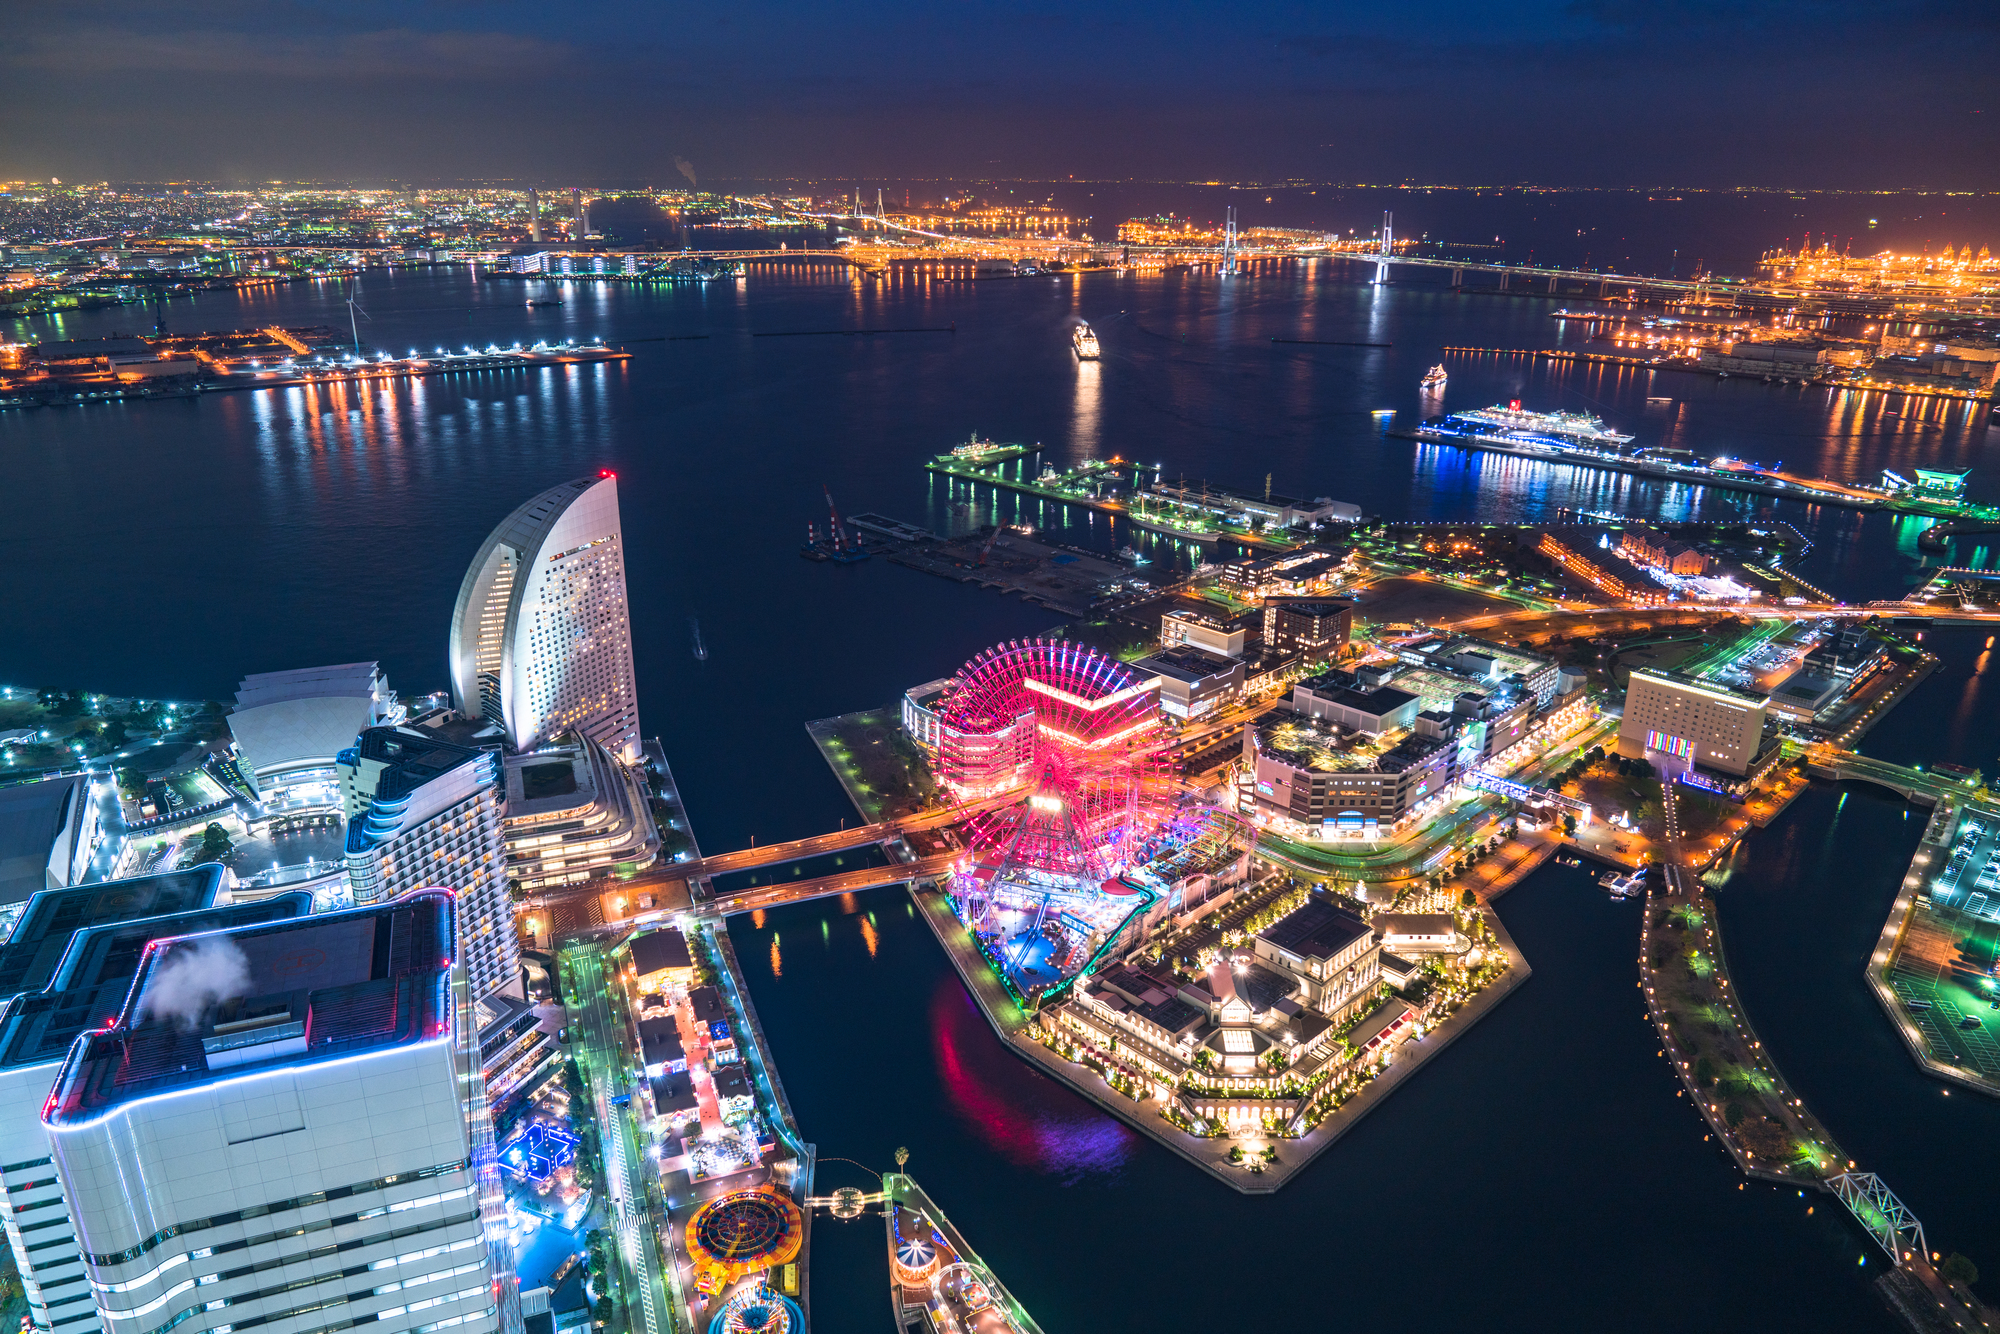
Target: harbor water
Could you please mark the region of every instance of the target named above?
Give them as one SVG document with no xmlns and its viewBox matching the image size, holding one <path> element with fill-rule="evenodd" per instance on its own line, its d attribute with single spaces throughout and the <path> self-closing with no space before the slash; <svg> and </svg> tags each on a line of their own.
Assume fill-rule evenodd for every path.
<svg viewBox="0 0 2000 1334">
<path fill-rule="evenodd" d="M 577 336 L 628 346 L 628 363 L 0 414 L 9 497 L 0 682 L 177 698 L 226 698 L 242 673 L 375 658 L 405 694 L 442 687 L 450 611 L 466 562 L 491 526 L 537 489 L 606 468 L 620 476 L 643 728 L 662 738 L 703 845 L 714 850 L 829 830 L 855 813 L 805 733 L 805 720 L 887 703 L 905 686 L 947 674 L 982 646 L 1049 628 L 1053 612 L 886 563 L 808 564 L 796 552 L 825 499 L 948 532 L 1000 518 L 1108 553 L 1128 543 L 1170 565 L 1197 553 L 1108 518 L 1002 494 L 958 497 L 920 465 L 970 434 L 1042 444 L 1039 463 L 1119 456 L 1158 463 L 1167 478 L 1348 500 L 1379 516 L 1535 522 L 1564 507 L 1645 516 L 1785 519 L 1813 542 L 1798 571 L 1851 599 L 1894 597 L 1924 577 L 1918 521 L 1796 505 L 1382 439 L 1378 408 L 1414 422 L 1422 371 L 1446 359 L 1452 407 L 1506 401 L 1593 412 L 1646 443 L 1737 455 L 1851 481 L 1922 463 L 1972 467 L 1975 497 L 2000 499 L 2000 441 L 1981 406 L 1511 358 L 1442 358 L 1442 346 L 1565 346 L 1553 300 L 1456 294 L 1415 280 L 1376 289 L 1331 263 L 1221 279 L 1201 274 L 862 284 L 833 269 L 768 272 L 709 286 L 568 285 L 561 308 L 526 308 L 522 284 L 424 270 L 365 278 L 366 341 L 389 352 Z M 898 892 L 788 910 L 731 928 L 802 1127 L 823 1153 L 888 1170 L 894 1148 L 1047 1329 L 1187 1328 L 1441 1318 L 1484 1328 L 1887 1328 L 1863 1285 L 1882 1260 L 1833 1204 L 1740 1182 L 1664 1068 L 1634 985 L 1639 906 L 1610 904 L 1583 870 L 1548 866 L 1501 903 L 1536 976 L 1276 1198 L 1229 1193 L 1037 1074 L 998 1045 Z M 1941 1243 L 2000 1270 L 2000 1234 L 1975 1170 L 2000 1132 L 2000 1107 L 1921 1078 L 1864 990 L 1860 970 L 1923 820 L 1884 796 L 1817 789 L 1753 842 L 1719 899 L 1734 971 L 1761 1035 L 1843 1145 L 1885 1176 Z M 1868 745 L 1886 758 L 1993 764 L 2000 737 L 1976 743 L 1978 639 L 1968 640 Z M 814 1324 L 829 1332 L 887 1324 L 878 1231 L 815 1227 Z M 344 287 L 328 282 L 173 303 L 179 329 L 345 323 Z M 79 337 L 137 327 L 144 316 L 115 310 L 16 325 L 6 338 Z M 1079 365 L 1068 332 L 1081 317 L 1098 333 L 1103 359 Z M 956 332 L 764 338 L 755 333 L 918 327 Z M 1272 344 L 1274 337 L 1389 343 L 1388 349 Z"/>
</svg>

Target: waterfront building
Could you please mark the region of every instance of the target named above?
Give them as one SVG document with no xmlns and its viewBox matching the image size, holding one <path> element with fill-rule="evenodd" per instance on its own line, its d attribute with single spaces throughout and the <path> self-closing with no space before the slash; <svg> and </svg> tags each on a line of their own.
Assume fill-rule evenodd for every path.
<svg viewBox="0 0 2000 1334">
<path fill-rule="evenodd" d="M 508 744 L 517 752 L 533 751 L 572 729 L 601 744 L 625 764 L 638 761 L 640 746 L 621 527 L 615 476 L 607 473 L 555 486 L 521 506 L 496 527 L 477 552 L 461 586 L 452 621 L 449 657 L 455 706 L 466 718 L 486 718 L 503 727 Z"/>
<path fill-rule="evenodd" d="M 1335 658 L 1349 646 L 1352 629 L 1353 603 L 1326 599 L 1271 598 L 1264 603 L 1263 644 L 1265 654 L 1288 657 L 1296 655 L 1309 664 Z"/>
<path fill-rule="evenodd" d="M 383 905 L 157 941 L 145 952 L 129 997 L 111 1022 L 76 1041 L 42 1116 L 55 1175 L 69 1207 L 105 1334 L 146 1334 L 165 1326 L 190 1334 L 214 1334 L 257 1326 L 313 1331 L 372 1326 L 398 1334 L 515 1334 L 520 1328 L 499 1182 L 476 1047 L 475 1018 L 456 959 L 452 895 L 427 889 Z"/>
<path fill-rule="evenodd" d="M 1552 533 L 1543 530 L 1538 536 L 1536 551 L 1554 563 L 1561 571 L 1584 580 L 1600 593 L 1615 602 L 1632 602 L 1644 605 L 1654 605 L 1666 600 L 1663 591 L 1650 589 L 1622 578 L 1599 563 L 1584 556 Z"/>
<path fill-rule="evenodd" d="M 1245 671 L 1243 662 L 1191 646 L 1163 650 L 1131 664 L 1134 670 L 1159 680 L 1159 709 L 1170 717 L 1185 720 L 1202 717 L 1241 694 Z"/>
<path fill-rule="evenodd" d="M 507 756 L 502 763 L 507 798 L 502 828 L 507 875 L 526 891 L 576 883 L 620 866 L 637 868 L 651 863 L 659 851 L 659 837 L 640 770 L 623 765 L 601 744 L 574 731 L 529 754 Z"/>
<path fill-rule="evenodd" d="M 1250 632 L 1248 617 L 1227 619 L 1198 608 L 1177 608 L 1161 615 L 1160 645 L 1164 649 L 1188 646 L 1230 658 L 1243 657 Z"/>
<path fill-rule="evenodd" d="M 1630 673 L 1619 734 L 1619 752 L 1634 756 L 1662 755 L 1690 766 L 1695 764 L 1737 777 L 1746 776 L 1762 750 L 1768 697 L 1654 669 L 1641 669 Z"/>
<path fill-rule="evenodd" d="M 1280 920 L 1260 930 L 1252 939 L 1252 953 L 1258 958 L 1296 980 L 1308 1002 L 1322 1013 L 1339 1019 L 1356 1004 L 1371 997 L 1380 979 L 1380 943 L 1368 922 L 1325 896 L 1316 894 Z"/>
<path fill-rule="evenodd" d="M 1329 591 L 1345 568 L 1342 556 L 1316 548 L 1261 557 L 1239 559 L 1223 564 L 1217 583 L 1241 600 L 1259 602 L 1269 597 L 1309 597 Z"/>
<path fill-rule="evenodd" d="M 311 895 L 297 892 L 218 908 L 225 868 L 212 863 L 187 870 L 38 893 L 0 949 L 0 1147 L 0 1215 L 28 1305 L 28 1326 L 39 1334 L 98 1334 L 102 1330 L 60 1184 L 54 1176 L 40 1116 L 74 1039 L 121 1006 L 146 946 L 155 939 L 305 916 L 311 909 Z"/>
<path fill-rule="evenodd" d="M 16 919 L 29 897 L 43 890 L 78 884 L 88 868 L 101 835 L 98 804 L 92 792 L 90 778 L 80 773 L 0 788 L 0 931 Z"/>
<path fill-rule="evenodd" d="M 237 747 L 240 771 L 267 807 L 338 805 L 335 758 L 364 728 L 401 723 L 407 714 L 375 661 L 247 675 L 239 683 L 228 724 Z"/>
<path fill-rule="evenodd" d="M 1698 362 L 1700 369 L 1735 374 L 1810 379 L 1823 375 L 1834 364 L 1826 344 L 1816 341 L 1794 342 L 1737 340 L 1714 349 L 1701 351 Z"/>
<path fill-rule="evenodd" d="M 1248 781 L 1241 790 L 1240 813 L 1318 838 L 1374 838 L 1439 800 L 1457 776 L 1460 752 L 1457 742 L 1442 736 L 1424 735 L 1405 727 L 1374 732 L 1350 731 L 1295 711 L 1280 709 L 1266 715 L 1244 731 L 1244 755 Z M 1413 714 L 1418 700 L 1402 691 L 1372 691 L 1398 698 L 1394 712 Z"/>
<path fill-rule="evenodd" d="M 349 883 L 357 906 L 382 904 L 420 887 L 443 885 L 456 891 L 460 954 L 476 998 L 499 989 L 521 994 L 519 951 L 507 885 L 502 827 L 504 800 L 499 758 L 494 752 L 450 744 L 417 727 L 382 727 L 365 730 L 337 759 L 347 823 L 345 854 Z"/>
<path fill-rule="evenodd" d="M 1445 953 L 1461 953 L 1470 946 L 1450 914 L 1408 914 L 1382 913 L 1373 918 L 1372 925 L 1378 945 L 1384 950 L 1406 954 Z"/>
<path fill-rule="evenodd" d="M 1254 521 L 1271 528 L 1316 527 L 1334 523 L 1358 523 L 1363 516 L 1359 506 L 1325 497 L 1306 499 L 1267 492 L 1259 494 L 1206 485 L 1198 492 L 1189 492 L 1184 486 L 1156 484 L 1142 489 L 1139 496 L 1153 503 L 1209 512 L 1247 525 Z"/>
<path fill-rule="evenodd" d="M 1633 561 L 1653 566 L 1674 575 L 1694 577 L 1708 573 L 1712 562 L 1707 556 L 1687 545 L 1658 534 L 1636 529 L 1625 529 L 1621 535 L 1619 549 L 1621 554 Z"/>
<path fill-rule="evenodd" d="M 907 689 L 900 700 L 901 721 L 906 734 L 928 755 L 935 757 L 939 742 L 939 724 L 936 712 L 936 706 L 952 683 L 952 678 L 941 678 Z"/>
</svg>

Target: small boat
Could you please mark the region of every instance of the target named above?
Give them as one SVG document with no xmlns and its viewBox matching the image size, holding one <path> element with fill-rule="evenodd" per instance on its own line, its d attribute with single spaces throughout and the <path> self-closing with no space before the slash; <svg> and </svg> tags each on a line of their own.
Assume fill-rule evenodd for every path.
<svg viewBox="0 0 2000 1334">
<path fill-rule="evenodd" d="M 1080 322 L 1073 332 L 1072 343 L 1076 356 L 1081 360 L 1096 360 L 1100 358 L 1100 346 L 1096 336 L 1087 323 Z"/>
<path fill-rule="evenodd" d="M 1118 552 L 1120 558 L 1132 564 L 1139 565 L 1150 563 L 1148 558 L 1139 553 L 1133 546 L 1127 545 Z"/>
<path fill-rule="evenodd" d="M 1424 392 L 1431 393 L 1441 391 L 1445 386 L 1448 378 L 1446 370 L 1442 363 L 1434 366 L 1421 378 L 1420 387 Z"/>
<path fill-rule="evenodd" d="M 560 299 L 530 299 L 525 302 L 526 307 L 531 308 L 559 307 L 565 303 Z"/>
<path fill-rule="evenodd" d="M 697 618 L 690 616 L 689 621 L 692 638 L 692 654 L 697 661 L 706 661 L 709 656 Z"/>
<path fill-rule="evenodd" d="M 1600 880 L 1600 885 L 1608 890 L 1614 899 L 1622 899 L 1642 888 L 1644 879 L 1644 871 L 1635 871 L 1622 876 L 1615 870 L 1606 873 Z"/>
</svg>

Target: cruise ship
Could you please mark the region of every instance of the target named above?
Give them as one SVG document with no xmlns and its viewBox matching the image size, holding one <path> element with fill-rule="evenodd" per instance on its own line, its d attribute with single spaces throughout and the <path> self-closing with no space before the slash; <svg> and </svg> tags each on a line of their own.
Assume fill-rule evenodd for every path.
<svg viewBox="0 0 2000 1334">
<path fill-rule="evenodd" d="M 1541 446 L 1553 449 L 1577 449 L 1614 454 L 1625 454 L 1636 437 L 1609 429 L 1600 418 L 1588 413 L 1554 412 L 1541 413 L 1523 410 L 1518 399 L 1506 405 L 1458 413 L 1445 417 L 1440 430 L 1533 447 Z"/>
<path fill-rule="evenodd" d="M 1445 367 L 1441 364 L 1433 366 L 1423 377 L 1420 382 L 1420 388 L 1427 393 L 1441 392 L 1447 383 L 1447 373 Z"/>
<path fill-rule="evenodd" d="M 1096 360 L 1101 356 L 1098 339 L 1087 323 L 1079 323 L 1073 333 L 1073 348 L 1079 360 Z"/>
</svg>

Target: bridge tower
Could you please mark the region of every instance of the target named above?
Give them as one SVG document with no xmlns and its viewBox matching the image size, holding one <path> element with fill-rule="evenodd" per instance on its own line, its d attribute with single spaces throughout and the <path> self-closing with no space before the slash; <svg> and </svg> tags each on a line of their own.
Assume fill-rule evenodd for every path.
<svg viewBox="0 0 2000 1334">
<path fill-rule="evenodd" d="M 1373 283 L 1382 284 L 1389 282 L 1389 267 L 1388 260 L 1393 250 L 1393 213 L 1385 211 L 1384 222 L 1381 232 L 1379 256 Z"/>
<path fill-rule="evenodd" d="M 1237 253 L 1238 241 L 1236 209 L 1232 206 L 1227 209 L 1220 272 L 1222 276 L 1235 276 L 1238 271 Z"/>
</svg>

